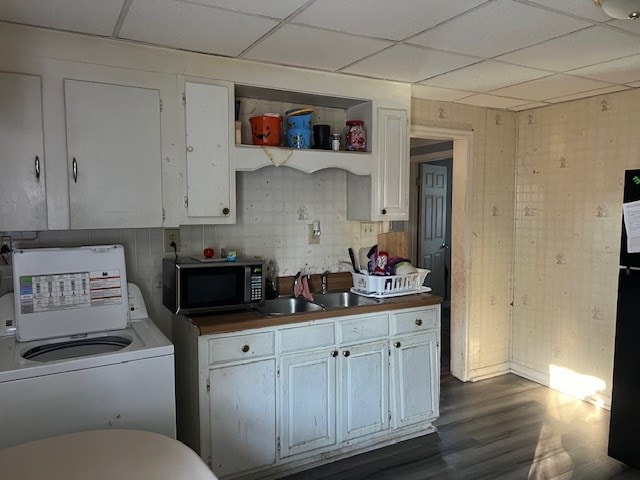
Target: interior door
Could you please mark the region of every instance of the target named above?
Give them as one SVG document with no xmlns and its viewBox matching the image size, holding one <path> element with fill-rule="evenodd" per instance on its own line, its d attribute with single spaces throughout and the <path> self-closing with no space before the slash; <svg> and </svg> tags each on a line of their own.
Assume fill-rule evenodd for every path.
<svg viewBox="0 0 640 480">
<path fill-rule="evenodd" d="M 447 200 L 448 179 L 447 174 L 447 167 L 425 163 L 421 165 L 421 180 L 422 190 L 420 223 L 421 243 L 421 267 L 431 270 L 426 281 L 431 288 L 433 293 L 446 299 L 449 293 L 447 288 L 448 274 L 446 266 L 447 252 L 449 246 L 446 242 L 446 229 L 448 213 Z"/>
</svg>

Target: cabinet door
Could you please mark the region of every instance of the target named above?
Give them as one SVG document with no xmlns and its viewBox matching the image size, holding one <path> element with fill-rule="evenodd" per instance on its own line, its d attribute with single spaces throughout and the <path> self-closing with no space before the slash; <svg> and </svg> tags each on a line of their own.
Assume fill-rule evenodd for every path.
<svg viewBox="0 0 640 480">
<path fill-rule="evenodd" d="M 0 230 L 8 231 L 17 230 L 43 230 L 47 228 L 43 143 L 43 128 L 41 82 L 41 77 L 6 73 L 0 73 L 0 161 L 2 168 L 0 175 Z"/>
<path fill-rule="evenodd" d="M 381 431 L 387 429 L 389 424 L 388 389 L 388 376 L 389 358 L 388 341 L 379 342 L 356 346 L 345 347 L 340 349 L 341 365 L 339 377 L 342 385 L 341 410 L 341 440 L 346 440 Z"/>
<path fill-rule="evenodd" d="M 439 389 L 437 332 L 427 332 L 421 334 L 398 338 L 392 341 L 392 358 L 393 362 L 392 385 L 395 396 L 394 409 L 394 427 L 402 427 L 437 417 L 438 413 L 438 405 Z"/>
<path fill-rule="evenodd" d="M 281 357 L 281 379 L 282 401 L 281 428 L 281 458 L 336 444 L 336 406 L 335 383 L 336 360 L 330 351 L 325 351 L 285 356 Z"/>
<path fill-rule="evenodd" d="M 407 220 L 408 216 L 409 174 L 408 146 L 409 140 L 407 128 L 408 122 L 407 111 L 402 109 L 377 108 L 377 135 L 378 157 L 377 175 L 373 186 L 376 190 L 373 197 L 373 219 L 388 221 L 397 220 Z"/>
<path fill-rule="evenodd" d="M 246 471 L 272 464 L 276 461 L 276 381 L 275 358 L 261 361 L 211 369 L 209 373 L 210 396 L 209 400 L 211 444 L 211 466 L 216 475 L 223 477 L 239 472 Z"/>
<path fill-rule="evenodd" d="M 161 141 L 160 128 L 160 95 L 158 90 L 71 80 L 64 80 L 67 132 L 67 143 L 69 168 L 70 228 L 111 228 L 162 227 Z"/>
<path fill-rule="evenodd" d="M 202 84 L 186 82 L 185 87 L 186 162 L 186 190 L 185 199 L 186 217 L 182 223 L 235 223 L 235 165 L 233 161 L 233 144 L 231 140 L 233 133 L 233 84 Z"/>
</svg>

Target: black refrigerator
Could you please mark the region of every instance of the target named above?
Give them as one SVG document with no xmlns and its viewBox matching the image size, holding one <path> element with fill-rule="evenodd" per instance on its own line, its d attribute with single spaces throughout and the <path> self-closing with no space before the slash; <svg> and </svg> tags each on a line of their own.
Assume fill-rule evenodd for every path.
<svg viewBox="0 0 640 480">
<path fill-rule="evenodd" d="M 627 232 L 623 221 L 622 231 L 616 324 L 613 381 L 608 451 L 608 455 L 635 468 L 640 470 L 640 253 L 629 253 L 627 249 Z M 640 170 L 627 170 L 625 174 L 624 203 L 640 200 Z"/>
</svg>

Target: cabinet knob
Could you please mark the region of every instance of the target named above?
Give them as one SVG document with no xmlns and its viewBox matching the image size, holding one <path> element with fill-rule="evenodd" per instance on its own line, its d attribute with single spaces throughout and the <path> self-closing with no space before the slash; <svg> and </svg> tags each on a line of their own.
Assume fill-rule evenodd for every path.
<svg viewBox="0 0 640 480">
<path fill-rule="evenodd" d="M 186 152 L 193 152 L 193 150 L 194 150 L 192 146 L 188 146 L 186 150 L 188 151 Z"/>
<path fill-rule="evenodd" d="M 395 342 L 394 346 L 397 348 L 400 348 L 401 346 L 401 342 L 397 341 L 399 342 Z"/>
<path fill-rule="evenodd" d="M 417 319 L 416 318 L 415 323 L 417 326 L 422 326 L 423 323 L 422 319 Z"/>
<path fill-rule="evenodd" d="M 223 208 L 222 212 L 224 215 L 228 215 L 230 213 L 230 209 L 226 207 L 224 208 Z"/>
<path fill-rule="evenodd" d="M 242 348 L 242 352 L 246 353 L 249 352 L 250 348 L 250 346 L 248 345 L 244 345 Z"/>
<path fill-rule="evenodd" d="M 387 210 L 386 209 L 382 209 L 381 212 L 381 214 L 385 215 L 387 214 Z"/>
<path fill-rule="evenodd" d="M 331 352 L 331 356 L 335 358 L 336 357 L 338 356 L 338 352 L 339 351 L 335 350 Z"/>
<path fill-rule="evenodd" d="M 347 351 L 343 351 L 343 356 L 345 357 L 349 357 L 350 355 L 350 351 L 346 350 Z"/>
</svg>

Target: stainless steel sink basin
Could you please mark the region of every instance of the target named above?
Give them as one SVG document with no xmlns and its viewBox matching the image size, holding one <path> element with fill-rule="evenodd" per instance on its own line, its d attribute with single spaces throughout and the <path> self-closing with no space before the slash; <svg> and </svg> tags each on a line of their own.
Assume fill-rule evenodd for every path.
<svg viewBox="0 0 640 480">
<path fill-rule="evenodd" d="M 374 299 L 368 298 L 349 292 L 329 292 L 325 294 L 314 294 L 314 302 L 321 304 L 327 309 L 331 309 L 346 308 L 355 306 L 372 305 L 379 303 L 379 301 Z"/>
<path fill-rule="evenodd" d="M 258 308 L 258 311 L 267 315 L 290 315 L 292 314 L 316 311 L 320 311 L 324 309 L 322 306 L 308 301 L 303 298 L 283 297 L 279 297 L 274 299 L 266 300 L 264 306 Z"/>
</svg>

